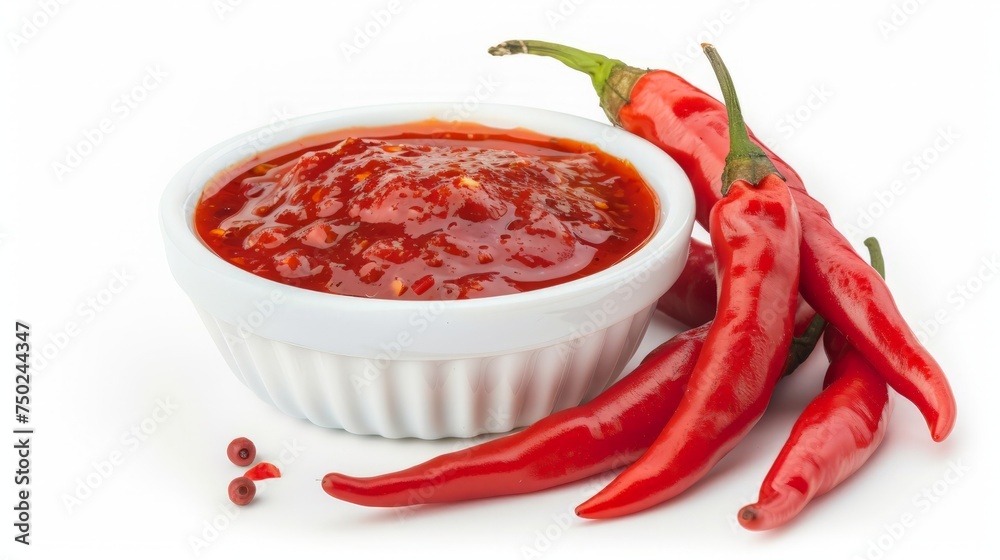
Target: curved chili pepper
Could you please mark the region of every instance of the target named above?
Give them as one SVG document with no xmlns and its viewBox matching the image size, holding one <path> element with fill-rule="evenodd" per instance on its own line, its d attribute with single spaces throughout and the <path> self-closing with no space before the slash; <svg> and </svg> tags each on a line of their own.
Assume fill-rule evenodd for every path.
<svg viewBox="0 0 1000 560">
<path fill-rule="evenodd" d="M 387 507 L 455 501 L 531 492 L 571 482 L 629 464 L 642 454 L 657 436 L 677 407 L 691 371 L 703 345 L 708 324 L 677 335 L 653 350 L 636 369 L 588 403 L 550 415 L 522 431 L 459 451 L 443 455 L 401 471 L 368 478 L 357 478 L 335 473 L 326 474 L 322 482 L 323 489 L 332 497 L 366 506 Z"/>
<path fill-rule="evenodd" d="M 767 530 L 784 524 L 800 512 L 814 497 L 824 494 L 839 484 L 860 468 L 876 450 L 884 437 L 892 407 L 892 401 L 884 381 L 858 352 L 849 346 L 829 366 L 824 382 L 825 389 L 806 407 L 793 427 L 792 432 L 762 484 L 757 502 L 741 509 L 737 517 L 741 525 L 749 530 Z"/>
<path fill-rule="evenodd" d="M 846 337 L 840 331 L 835 328 L 828 328 L 824 334 L 824 349 L 826 355 L 831 361 L 837 357 L 848 344 Z M 884 260 L 878 242 L 873 236 L 865 240 L 864 243 L 868 249 L 872 267 L 883 279 L 885 278 L 884 265 Z"/>
<path fill-rule="evenodd" d="M 826 211 L 818 202 L 804 194 L 795 196 L 803 223 L 812 229 L 803 231 L 801 291 L 804 297 L 826 320 L 844 334 L 849 342 L 894 390 L 915 404 L 925 418 L 934 441 L 943 441 L 954 428 L 957 405 L 951 388 L 940 366 L 923 346 L 903 319 L 885 283 L 854 252 L 850 244 L 834 228 Z"/>
<path fill-rule="evenodd" d="M 807 194 L 801 179 L 794 170 L 754 138 L 785 179 L 797 206 L 802 226 L 800 291 L 814 309 L 842 332 L 895 390 L 916 405 L 926 420 L 935 442 L 945 439 L 954 426 L 957 406 L 944 372 L 904 321 L 884 281 L 858 256 L 844 236 L 836 230 L 825 207 Z M 678 162 L 692 183 L 696 200 L 696 219 L 705 227 L 711 208 L 722 196 L 724 157 L 727 152 L 726 114 L 720 102 L 673 73 L 662 70 L 642 70 L 607 57 L 541 41 L 507 41 L 490 49 L 492 55 L 527 53 L 554 57 L 574 69 L 589 73 L 603 109 L 613 123 L 656 144 Z"/>
<path fill-rule="evenodd" d="M 784 369 L 793 334 L 799 263 L 800 223 L 789 191 L 761 150 L 748 138 L 730 77 L 713 47 L 705 48 L 722 86 L 729 111 L 731 149 L 726 166 L 735 182 L 725 187 L 726 195 L 712 208 L 709 229 L 716 257 L 720 288 L 718 310 L 680 404 L 660 435 L 645 454 L 596 495 L 575 510 L 578 515 L 589 518 L 618 517 L 649 508 L 679 494 L 699 480 L 746 435 L 763 414 L 773 390 Z"/>
<path fill-rule="evenodd" d="M 884 438 L 893 406 L 893 401 L 885 383 L 868 362 L 848 344 L 841 333 L 834 328 L 828 328 L 825 336 L 826 350 L 834 353 L 824 380 L 824 389 L 804 410 L 793 426 L 791 433 L 761 485 L 758 501 L 741 509 L 737 517 L 741 525 L 750 530 L 766 530 L 782 525 L 794 517 L 815 497 L 830 491 L 854 473 L 870 458 Z M 872 254 L 873 267 L 884 277 L 880 252 L 875 238 L 869 238 L 866 243 Z"/>
</svg>

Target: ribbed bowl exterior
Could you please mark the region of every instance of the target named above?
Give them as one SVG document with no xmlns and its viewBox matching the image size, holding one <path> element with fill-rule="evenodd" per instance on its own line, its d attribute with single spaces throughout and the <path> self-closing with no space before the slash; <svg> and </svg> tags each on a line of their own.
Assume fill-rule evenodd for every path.
<svg viewBox="0 0 1000 560">
<path fill-rule="evenodd" d="M 431 439 L 450 437 L 470 437 L 485 433 L 501 433 L 530 424 L 550 414 L 589 401 L 613 383 L 633 355 L 647 327 L 654 305 L 629 318 L 607 327 L 552 346 L 492 356 L 446 360 L 386 360 L 373 365 L 372 360 L 328 353 L 261 337 L 220 320 L 199 307 L 199 314 L 236 377 L 259 397 L 292 417 L 304 418 L 319 426 L 343 429 L 352 433 L 397 438 L 412 437 Z"/>
</svg>

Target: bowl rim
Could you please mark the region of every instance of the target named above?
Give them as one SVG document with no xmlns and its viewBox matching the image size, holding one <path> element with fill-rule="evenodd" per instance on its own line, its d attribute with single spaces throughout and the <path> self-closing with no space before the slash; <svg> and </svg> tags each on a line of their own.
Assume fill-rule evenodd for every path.
<svg viewBox="0 0 1000 560">
<path fill-rule="evenodd" d="M 532 309 L 541 303 L 578 298 L 596 289 L 622 285 L 656 269 L 675 244 L 683 242 L 685 253 L 694 218 L 695 206 L 689 180 L 676 162 L 653 144 L 624 130 L 588 118 L 552 110 L 516 105 L 485 103 L 463 118 L 442 120 L 442 124 L 458 121 L 500 128 L 522 128 L 541 134 L 593 144 L 610 155 L 628 160 L 657 196 L 660 212 L 657 226 L 645 243 L 619 262 L 594 274 L 555 285 L 525 292 L 460 300 L 399 300 L 368 298 L 315 291 L 263 278 L 229 263 L 212 252 L 195 231 L 193 216 L 194 208 L 211 179 L 225 173 L 238 173 L 261 160 L 262 153 L 274 158 L 275 150 L 292 150 L 296 141 L 351 127 L 414 123 L 453 113 L 457 104 L 442 102 L 420 102 L 359 106 L 289 118 L 284 128 L 273 133 L 273 141 L 236 162 L 232 160 L 233 152 L 270 127 L 265 125 L 232 137 L 198 154 L 170 180 L 161 198 L 159 216 L 165 243 L 172 244 L 185 259 L 231 281 L 252 285 L 260 293 L 277 291 L 294 302 L 338 313 L 370 313 L 380 311 L 399 313 L 419 313 L 433 307 L 437 313 L 460 312 L 485 312 L 502 307 L 505 311 Z"/>
</svg>

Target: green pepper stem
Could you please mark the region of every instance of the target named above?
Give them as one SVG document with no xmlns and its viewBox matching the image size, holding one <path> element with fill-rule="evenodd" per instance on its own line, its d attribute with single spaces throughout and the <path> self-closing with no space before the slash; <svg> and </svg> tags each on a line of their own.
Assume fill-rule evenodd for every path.
<svg viewBox="0 0 1000 560">
<path fill-rule="evenodd" d="M 489 55 L 502 56 L 514 54 L 530 54 L 555 58 L 571 68 L 589 75 L 594 88 L 601 100 L 601 105 L 612 124 L 621 125 L 617 114 L 623 106 L 628 104 L 632 88 L 639 79 L 648 72 L 628 65 L 621 61 L 560 44 L 534 40 L 508 40 L 488 49 Z"/>
<path fill-rule="evenodd" d="M 601 96 L 609 75 L 614 65 L 623 63 L 598 54 L 584 51 L 571 47 L 543 41 L 529 40 L 513 40 L 503 42 L 489 49 L 489 54 L 496 56 L 501 56 L 521 53 L 552 57 L 562 62 L 567 66 L 590 75 L 595 89 Z"/>
<path fill-rule="evenodd" d="M 729 122 L 730 147 L 722 177 L 721 194 L 727 194 L 732 183 L 738 180 L 743 180 L 755 185 L 769 174 L 778 172 L 763 150 L 750 139 L 743 117 L 733 81 L 717 50 L 711 44 L 703 43 L 702 47 L 712 66 L 722 90 Z"/>
<path fill-rule="evenodd" d="M 810 356 L 822 335 L 827 323 L 823 317 L 816 313 L 801 336 L 794 337 L 791 344 L 788 358 L 783 375 L 786 376 L 792 373 Z"/>
<path fill-rule="evenodd" d="M 869 237 L 863 242 L 869 251 L 871 265 L 879 274 L 884 280 L 885 274 L 884 260 L 878 240 L 874 237 Z"/>
</svg>

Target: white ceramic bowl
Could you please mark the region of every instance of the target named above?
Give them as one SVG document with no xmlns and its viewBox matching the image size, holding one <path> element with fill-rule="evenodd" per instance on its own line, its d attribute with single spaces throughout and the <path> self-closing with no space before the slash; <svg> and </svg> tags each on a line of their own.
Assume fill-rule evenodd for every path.
<svg viewBox="0 0 1000 560">
<path fill-rule="evenodd" d="M 301 138 L 352 127 L 398 124 L 430 119 L 454 120 L 453 104 L 426 103 L 355 108 L 308 116 L 248 132 L 204 152 L 173 177 L 161 200 L 160 216 L 169 268 L 197 309 L 235 376 L 259 397 L 287 414 L 324 426 L 389 437 L 466 437 L 488 432 L 505 432 L 595 397 L 616 379 L 643 337 L 657 298 L 674 283 L 685 261 L 695 208 L 690 183 L 676 163 L 651 143 L 608 125 L 566 114 L 517 106 L 481 105 L 464 120 L 498 128 L 524 127 L 539 133 L 591 143 L 613 155 L 628 159 L 659 196 L 662 215 L 652 238 L 628 258 L 604 271 L 556 286 L 523 293 L 459 301 L 399 301 L 334 295 L 297 288 L 264 279 L 231 265 L 210 251 L 193 229 L 193 210 L 204 188 L 224 183 L 257 163 L 307 146 Z"/>
</svg>

